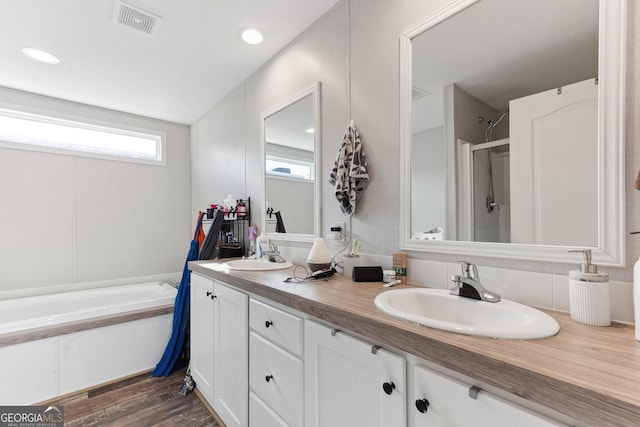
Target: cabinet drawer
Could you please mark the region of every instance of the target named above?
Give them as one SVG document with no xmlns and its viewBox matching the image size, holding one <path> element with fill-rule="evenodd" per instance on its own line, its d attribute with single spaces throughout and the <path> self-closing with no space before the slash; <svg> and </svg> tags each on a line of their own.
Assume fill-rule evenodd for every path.
<svg viewBox="0 0 640 427">
<path fill-rule="evenodd" d="M 303 389 L 303 366 L 301 360 L 271 343 L 254 332 L 250 332 L 250 362 L 249 377 L 250 389 L 255 393 L 288 422 L 293 425 L 302 425 Z"/>
<path fill-rule="evenodd" d="M 289 427 L 289 425 L 281 418 L 261 399 L 253 393 L 250 393 L 249 410 L 249 426 L 270 427 Z"/>
<path fill-rule="evenodd" d="M 300 318 L 268 305 L 256 300 L 250 300 L 250 327 L 257 333 L 271 341 L 281 346 L 292 353 L 298 356 L 302 356 L 302 348 L 303 320 Z"/>
<path fill-rule="evenodd" d="M 415 426 L 444 426 L 451 427 L 474 426 L 509 427 L 513 426 L 526 427 L 549 427 L 562 425 L 534 412 L 494 396 L 481 389 L 474 400 L 469 394 L 470 386 L 421 366 L 415 366 L 414 373 L 414 400 L 421 400 L 426 399 L 428 406 L 424 412 L 420 412 L 411 404 Z"/>
</svg>

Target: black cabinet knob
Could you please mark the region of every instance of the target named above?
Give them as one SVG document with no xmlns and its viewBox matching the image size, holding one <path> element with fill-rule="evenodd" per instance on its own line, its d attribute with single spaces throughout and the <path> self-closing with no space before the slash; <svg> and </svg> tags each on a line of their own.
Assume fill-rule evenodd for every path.
<svg viewBox="0 0 640 427">
<path fill-rule="evenodd" d="M 217 296 L 212 294 L 212 295 L 209 297 L 213 300 L 217 298 Z"/>
<path fill-rule="evenodd" d="M 383 384 L 383 389 L 386 394 L 391 395 L 393 391 L 395 388 L 395 384 L 392 382 L 386 382 L 384 383 Z"/>
<path fill-rule="evenodd" d="M 273 378 L 273 375 L 267 375 L 265 378 L 266 382 L 270 382 Z"/>
<path fill-rule="evenodd" d="M 272 325 L 273 325 L 273 322 L 271 321 L 265 321 L 265 327 L 268 328 Z"/>
<path fill-rule="evenodd" d="M 211 296 L 213 293 L 209 291 L 207 291 L 206 294 L 206 296 Z"/>
<path fill-rule="evenodd" d="M 418 411 L 422 413 L 426 413 L 428 409 L 429 403 L 430 402 L 426 399 L 418 399 L 415 401 L 415 405 Z"/>
</svg>

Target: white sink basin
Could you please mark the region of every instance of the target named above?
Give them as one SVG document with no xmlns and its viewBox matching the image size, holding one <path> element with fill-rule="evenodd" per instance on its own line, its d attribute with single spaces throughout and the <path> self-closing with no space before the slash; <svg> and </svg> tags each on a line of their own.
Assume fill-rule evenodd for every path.
<svg viewBox="0 0 640 427">
<path fill-rule="evenodd" d="M 245 259 L 241 260 L 236 260 L 228 261 L 222 264 L 223 267 L 232 270 L 261 271 L 268 271 L 286 269 L 292 267 L 293 264 L 291 262 L 287 261 L 283 263 L 277 263 L 259 259 Z"/>
<path fill-rule="evenodd" d="M 542 338 L 555 335 L 559 330 L 559 326 L 555 319 L 541 311 L 528 306 L 504 299 L 495 303 L 481 301 L 449 294 L 445 289 L 410 288 L 386 291 L 375 297 L 375 305 L 384 312 L 398 318 L 430 327 L 456 333 L 497 338 L 526 339 Z"/>
</svg>

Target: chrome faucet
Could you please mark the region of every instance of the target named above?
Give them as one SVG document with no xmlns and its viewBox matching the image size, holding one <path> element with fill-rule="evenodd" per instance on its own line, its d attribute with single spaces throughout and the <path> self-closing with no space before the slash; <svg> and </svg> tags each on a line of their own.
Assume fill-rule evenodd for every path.
<svg viewBox="0 0 640 427">
<path fill-rule="evenodd" d="M 286 261 L 281 255 L 277 246 L 273 241 L 269 241 L 269 250 L 267 251 L 263 251 L 263 257 L 267 258 L 269 262 L 281 263 L 285 263 Z"/>
<path fill-rule="evenodd" d="M 451 279 L 454 285 L 449 291 L 450 294 L 489 302 L 497 302 L 501 299 L 500 295 L 484 288 L 480 281 L 478 271 L 476 265 L 465 261 L 460 261 L 463 275 L 454 275 Z"/>
</svg>

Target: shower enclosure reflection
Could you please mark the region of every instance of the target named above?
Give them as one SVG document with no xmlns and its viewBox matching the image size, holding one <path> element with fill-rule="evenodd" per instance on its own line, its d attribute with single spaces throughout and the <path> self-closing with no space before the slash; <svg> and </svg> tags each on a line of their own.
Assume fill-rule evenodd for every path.
<svg viewBox="0 0 640 427">
<path fill-rule="evenodd" d="M 472 156 L 471 165 L 471 210 L 472 214 L 470 227 L 471 233 L 469 240 L 485 242 L 495 242 L 510 243 L 510 203 L 509 156 L 509 141 L 505 139 L 497 141 L 475 145 L 469 144 L 465 147 L 465 151 L 469 150 Z"/>
</svg>

